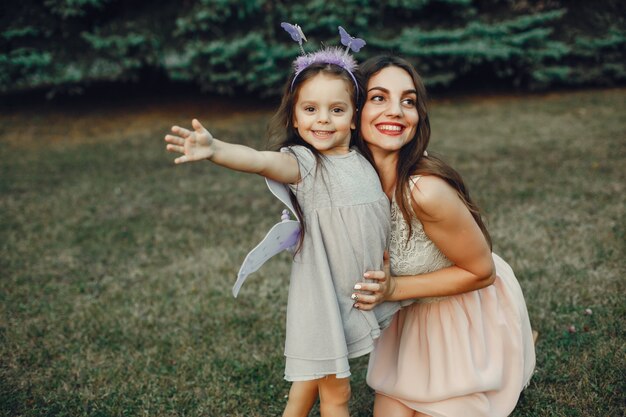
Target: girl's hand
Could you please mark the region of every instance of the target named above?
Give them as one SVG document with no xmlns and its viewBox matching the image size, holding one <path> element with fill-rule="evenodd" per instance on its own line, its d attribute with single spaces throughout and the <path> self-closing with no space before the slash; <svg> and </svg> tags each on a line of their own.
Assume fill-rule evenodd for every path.
<svg viewBox="0 0 626 417">
<path fill-rule="evenodd" d="M 383 271 L 367 271 L 364 275 L 365 278 L 378 281 L 371 283 L 362 282 L 355 285 L 355 291 L 351 297 L 355 300 L 354 307 L 363 310 L 372 310 L 375 306 L 388 299 L 394 291 L 395 287 L 395 277 L 391 277 L 388 254 L 385 251 L 384 260 L 384 266 Z"/>
<path fill-rule="evenodd" d="M 171 128 L 173 135 L 165 135 L 165 141 L 169 143 L 166 147 L 167 151 L 184 154 L 173 161 L 177 164 L 211 158 L 214 152 L 212 146 L 214 139 L 210 132 L 206 130 L 203 126 L 197 119 L 193 119 L 192 123 L 193 131 L 177 126 Z"/>
</svg>

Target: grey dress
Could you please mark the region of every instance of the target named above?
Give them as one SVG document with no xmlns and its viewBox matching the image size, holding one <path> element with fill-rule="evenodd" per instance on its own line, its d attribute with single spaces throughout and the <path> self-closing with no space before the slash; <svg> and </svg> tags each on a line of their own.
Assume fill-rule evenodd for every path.
<svg viewBox="0 0 626 417">
<path fill-rule="evenodd" d="M 363 281 L 363 273 L 368 270 L 382 270 L 383 256 L 390 230 L 390 205 L 373 167 L 358 151 L 351 149 L 346 155 L 324 156 L 319 166 L 311 151 L 304 146 L 292 146 L 281 151 L 294 153 L 299 163 L 301 182 L 290 186 L 303 212 L 306 228 L 303 243 L 293 262 L 288 299 L 285 352 L 286 360 L 285 379 L 291 381 L 311 380 L 334 374 L 340 378 L 351 376 L 348 358 L 365 355 L 373 349 L 374 341 L 400 307 L 397 303 L 382 303 L 373 311 L 363 311 L 353 308 L 354 284 Z"/>
</svg>

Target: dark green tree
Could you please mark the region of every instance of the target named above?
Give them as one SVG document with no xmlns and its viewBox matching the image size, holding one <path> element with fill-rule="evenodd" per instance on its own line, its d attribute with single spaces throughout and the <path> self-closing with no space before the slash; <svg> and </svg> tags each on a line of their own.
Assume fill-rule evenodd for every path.
<svg viewBox="0 0 626 417">
<path fill-rule="evenodd" d="M 356 57 L 360 60 L 382 52 L 399 53 L 414 62 L 429 84 L 443 88 L 477 76 L 519 89 L 545 89 L 557 86 L 613 85 L 625 82 L 626 5 L 619 1 L 586 2 L 578 0 L 392 0 L 385 2 L 349 0 L 314 0 L 297 4 L 264 0 L 188 0 L 179 2 L 134 0 L 26 0 L 19 2 L 5 2 L 0 9 L 0 91 L 7 93 L 42 88 L 52 91 L 74 91 L 95 82 L 133 82 L 153 78 L 197 83 L 203 90 L 222 94 L 251 93 L 263 96 L 277 95 L 290 70 L 290 63 L 299 53 L 298 47 L 280 27 L 282 21 L 299 23 L 309 39 L 305 49 L 314 50 L 322 44 L 338 45 L 337 26 L 342 25 L 353 34 L 367 40 L 368 46 Z"/>
</svg>

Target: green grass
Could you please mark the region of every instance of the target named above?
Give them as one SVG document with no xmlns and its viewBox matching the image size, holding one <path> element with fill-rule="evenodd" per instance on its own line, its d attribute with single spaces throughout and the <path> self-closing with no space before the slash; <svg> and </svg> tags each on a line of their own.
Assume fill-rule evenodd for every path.
<svg viewBox="0 0 626 417">
<path fill-rule="evenodd" d="M 285 307 L 290 258 L 285 254 L 275 258 L 249 279 L 236 301 L 229 293 L 241 260 L 280 216 L 281 205 L 266 190 L 261 178 L 220 169 L 207 163 L 174 166 L 161 138 L 171 123 L 187 123 L 193 115 L 205 120 L 216 136 L 261 147 L 268 111 L 238 113 L 215 104 L 198 103 L 181 105 L 76 106 L 5 111 L 0 116 L 0 416 L 265 416 L 281 414 L 289 386 L 282 378 Z M 487 216 L 495 251 L 511 263 L 524 290 L 532 323 L 540 331 L 536 373 L 512 416 L 619 416 L 623 414 L 626 366 L 625 250 L 626 89 L 514 97 L 464 97 L 435 101 L 431 107 L 433 134 L 431 147 L 459 169 Z M 353 416 L 371 416 L 372 393 L 364 382 L 367 358 L 353 361 Z"/>
</svg>

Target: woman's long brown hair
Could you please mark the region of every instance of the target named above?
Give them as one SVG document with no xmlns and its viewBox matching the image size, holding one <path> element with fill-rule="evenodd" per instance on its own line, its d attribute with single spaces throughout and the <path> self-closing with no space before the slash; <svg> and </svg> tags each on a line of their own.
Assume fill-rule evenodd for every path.
<svg viewBox="0 0 626 417">
<path fill-rule="evenodd" d="M 409 62 L 399 57 L 391 55 L 384 55 L 370 58 L 359 66 L 363 86 L 367 88 L 367 84 L 370 78 L 386 67 L 397 67 L 406 71 L 412 79 L 417 92 L 417 101 L 416 105 L 419 117 L 419 121 L 414 138 L 400 149 L 397 167 L 397 176 L 395 192 L 395 199 L 409 228 L 409 236 L 411 232 L 411 215 L 408 205 L 412 198 L 409 185 L 410 177 L 414 175 L 435 175 L 443 179 L 455 189 L 477 223 L 491 248 L 492 244 L 490 236 L 481 216 L 479 208 L 470 197 L 469 192 L 459 173 L 441 159 L 433 155 L 424 156 L 424 152 L 428 146 L 431 132 L 426 103 L 426 90 L 420 76 Z M 373 157 L 366 145 L 361 151 L 372 163 Z"/>
</svg>

